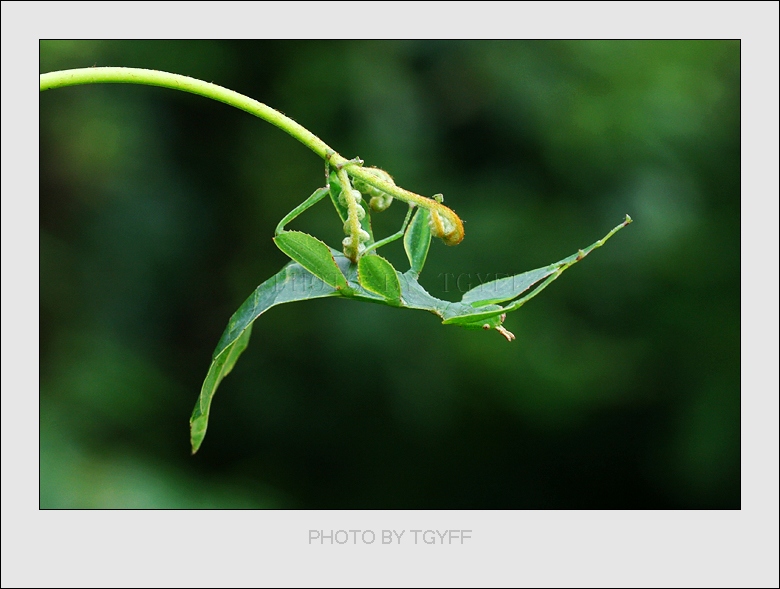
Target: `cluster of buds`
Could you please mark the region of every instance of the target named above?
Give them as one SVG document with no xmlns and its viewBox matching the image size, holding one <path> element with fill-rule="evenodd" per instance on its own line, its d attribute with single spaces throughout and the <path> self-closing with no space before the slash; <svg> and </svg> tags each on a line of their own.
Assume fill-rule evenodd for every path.
<svg viewBox="0 0 780 589">
<path fill-rule="evenodd" d="M 393 197 L 378 188 L 372 186 L 356 177 L 353 182 L 356 189 L 367 196 L 371 197 L 369 204 L 374 211 L 380 212 L 386 210 L 392 203 Z M 386 171 L 373 167 L 367 167 L 362 169 L 383 181 L 395 186 L 395 183 L 391 176 Z"/>
<path fill-rule="evenodd" d="M 343 227 L 346 236 L 342 242 L 344 252 L 346 256 L 355 261 L 366 249 L 365 242 L 370 241 L 370 234 L 358 225 L 365 218 L 366 212 L 362 204 L 362 196 L 360 192 L 352 188 L 348 188 L 340 193 L 339 198 L 339 202 L 349 210 L 349 217 Z"/>
</svg>

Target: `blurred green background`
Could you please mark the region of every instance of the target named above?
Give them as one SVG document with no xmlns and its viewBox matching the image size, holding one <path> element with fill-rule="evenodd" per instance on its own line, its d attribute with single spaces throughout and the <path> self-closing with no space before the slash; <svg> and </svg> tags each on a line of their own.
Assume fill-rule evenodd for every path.
<svg viewBox="0 0 780 589">
<path fill-rule="evenodd" d="M 435 240 L 420 282 L 436 296 L 457 301 L 469 278 L 454 285 L 451 277 L 520 272 L 552 263 L 597 240 L 629 213 L 636 221 L 505 322 L 518 339 L 510 345 L 497 334 L 442 326 L 434 315 L 328 299 L 275 307 L 256 322 L 250 346 L 215 398 L 208 436 L 197 456 L 189 456 L 188 419 L 214 348 L 230 316 L 253 289 L 287 262 L 270 239 L 278 219 L 324 183 L 322 160 L 275 127 L 226 105 L 167 89 L 122 85 L 94 85 L 46 91 L 40 95 L 40 503 L 43 508 L 478 508 L 735 509 L 740 507 L 740 48 L 738 42 L 388 42 L 382 41 L 150 42 L 42 41 L 40 71 L 108 65 L 159 69 L 208 80 L 253 97 L 293 117 L 344 155 L 388 170 L 400 185 L 426 196 L 441 192 L 466 223 L 466 240 L 452 249 Z M 325 201 L 293 224 L 337 245 L 343 235 L 335 213 Z M 397 203 L 374 223 L 380 235 L 396 230 L 406 207 Z M 382 251 L 400 270 L 407 267 L 400 241 Z"/>
</svg>

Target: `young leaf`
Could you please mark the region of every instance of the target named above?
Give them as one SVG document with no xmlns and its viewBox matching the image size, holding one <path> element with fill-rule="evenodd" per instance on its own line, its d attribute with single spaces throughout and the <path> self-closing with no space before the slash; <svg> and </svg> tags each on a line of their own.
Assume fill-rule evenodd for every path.
<svg viewBox="0 0 780 589">
<path fill-rule="evenodd" d="M 358 276 L 359 284 L 368 291 L 378 294 L 392 303 L 400 305 L 401 292 L 401 288 L 397 273 L 391 264 L 385 259 L 380 256 L 373 254 L 361 256 L 358 262 Z"/>
<path fill-rule="evenodd" d="M 430 215 L 428 210 L 418 207 L 418 209 L 409 225 L 408 226 L 404 235 L 404 248 L 410 263 L 410 270 L 416 275 L 420 274 L 425 263 L 431 242 Z"/>
<path fill-rule="evenodd" d="M 305 233 L 294 231 L 289 231 L 276 236 L 274 240 L 279 249 L 327 284 L 339 290 L 348 288 L 346 279 L 336 263 L 329 247 L 321 241 Z"/>
</svg>

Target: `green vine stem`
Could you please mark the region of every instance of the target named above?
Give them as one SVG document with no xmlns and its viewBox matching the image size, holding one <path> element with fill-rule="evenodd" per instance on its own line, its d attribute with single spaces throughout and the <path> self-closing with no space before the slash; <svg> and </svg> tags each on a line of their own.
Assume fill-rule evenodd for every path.
<svg viewBox="0 0 780 589">
<path fill-rule="evenodd" d="M 350 175 L 363 181 L 402 201 L 430 210 L 434 219 L 440 216 L 446 221 L 435 228 L 434 234 L 449 245 L 455 245 L 463 239 L 464 233 L 462 222 L 452 210 L 440 203 L 386 182 L 362 168 L 362 162 L 344 158 L 319 138 L 301 125 L 278 111 L 258 101 L 218 85 L 181 75 L 147 69 L 116 67 L 95 67 L 56 71 L 40 75 L 40 91 L 78 85 L 102 83 L 119 83 L 157 86 L 191 93 L 222 102 L 256 116 L 274 125 L 302 143 L 337 170 L 345 169 Z"/>
</svg>

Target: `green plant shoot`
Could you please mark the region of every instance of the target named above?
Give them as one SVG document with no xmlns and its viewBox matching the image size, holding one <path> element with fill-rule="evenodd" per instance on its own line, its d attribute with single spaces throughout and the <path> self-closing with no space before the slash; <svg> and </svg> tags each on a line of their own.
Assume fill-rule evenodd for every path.
<svg viewBox="0 0 780 589">
<path fill-rule="evenodd" d="M 213 396 L 222 380 L 233 368 L 249 342 L 253 321 L 275 305 L 324 297 L 334 297 L 431 312 L 439 317 L 443 324 L 497 332 L 510 342 L 516 337 L 503 326 L 507 314 L 517 310 L 543 290 L 566 270 L 603 244 L 632 220 L 629 216 L 600 240 L 562 260 L 544 267 L 479 285 L 465 293 L 458 302 L 440 300 L 430 294 L 417 282 L 426 262 L 432 238 L 440 238 L 446 245 L 457 245 L 464 237 L 463 223 L 454 211 L 444 205 L 442 194 L 428 198 L 399 187 L 388 173 L 377 168 L 365 167 L 359 157 L 349 160 L 341 156 L 312 133 L 281 113 L 255 100 L 213 84 L 170 73 L 131 68 L 95 68 L 50 72 L 40 76 L 40 90 L 92 83 L 126 83 L 152 85 L 190 92 L 228 104 L 270 122 L 307 146 L 324 160 L 327 185 L 318 189 L 282 219 L 275 229 L 274 243 L 292 260 L 275 275 L 258 286 L 232 316 L 213 353 L 211 363 L 190 420 L 190 436 L 193 454 L 199 449 L 206 434 Z M 345 235 L 339 249 L 332 248 L 318 238 L 302 232 L 285 230 L 286 225 L 327 196 L 332 204 Z M 371 214 L 385 211 L 395 199 L 407 203 L 408 210 L 399 231 L 377 241 L 372 231 Z M 400 238 L 411 267 L 402 274 L 375 251 Z"/>
</svg>

